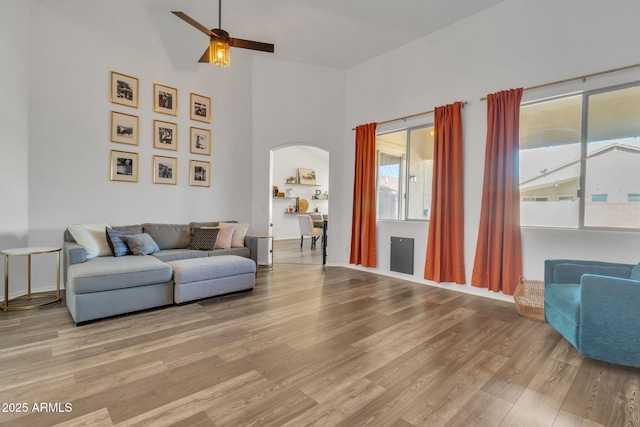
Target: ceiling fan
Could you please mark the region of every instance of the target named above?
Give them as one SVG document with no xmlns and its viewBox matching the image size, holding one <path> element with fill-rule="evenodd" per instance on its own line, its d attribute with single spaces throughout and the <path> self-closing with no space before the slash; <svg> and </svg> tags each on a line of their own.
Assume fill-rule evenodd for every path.
<svg viewBox="0 0 640 427">
<path fill-rule="evenodd" d="M 226 67 L 230 65 L 230 47 L 234 47 L 254 50 L 272 53 L 274 52 L 274 44 L 253 41 L 235 38 L 231 38 L 228 32 L 221 29 L 221 0 L 219 0 L 219 20 L 217 29 L 208 29 L 184 13 L 179 11 L 172 11 L 172 13 L 210 37 L 210 45 L 201 57 L 198 62 L 205 63 L 210 63 L 217 66 Z"/>
</svg>

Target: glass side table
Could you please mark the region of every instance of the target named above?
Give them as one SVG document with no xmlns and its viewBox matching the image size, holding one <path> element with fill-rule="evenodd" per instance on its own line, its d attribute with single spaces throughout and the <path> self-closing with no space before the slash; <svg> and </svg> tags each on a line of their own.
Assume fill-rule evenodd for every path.
<svg viewBox="0 0 640 427">
<path fill-rule="evenodd" d="M 61 267 L 60 260 L 61 247 L 33 247 L 31 248 L 21 248 L 7 249 L 0 251 L 0 254 L 4 255 L 4 299 L 0 304 L 0 309 L 5 311 L 12 310 L 23 310 L 35 308 L 59 302 L 61 301 L 60 294 L 60 271 Z M 56 293 L 41 293 L 32 295 L 31 290 L 31 259 L 32 255 L 43 254 L 56 253 L 57 259 L 56 284 Z M 28 287 L 27 294 L 9 299 L 9 256 L 28 256 Z M 22 300 L 42 299 L 50 299 L 37 304 L 10 306 L 11 302 Z"/>
</svg>

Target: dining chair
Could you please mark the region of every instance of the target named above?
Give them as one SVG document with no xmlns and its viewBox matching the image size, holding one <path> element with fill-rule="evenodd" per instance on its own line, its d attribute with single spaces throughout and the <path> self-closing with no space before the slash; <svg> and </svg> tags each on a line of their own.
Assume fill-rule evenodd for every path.
<svg viewBox="0 0 640 427">
<path fill-rule="evenodd" d="M 301 242 L 300 246 L 302 250 L 303 244 L 303 240 L 305 236 L 311 236 L 311 249 L 315 249 L 317 239 L 321 237 L 323 232 L 322 228 L 314 227 L 312 219 L 310 215 L 299 215 L 298 220 L 300 228 L 301 238 Z"/>
</svg>

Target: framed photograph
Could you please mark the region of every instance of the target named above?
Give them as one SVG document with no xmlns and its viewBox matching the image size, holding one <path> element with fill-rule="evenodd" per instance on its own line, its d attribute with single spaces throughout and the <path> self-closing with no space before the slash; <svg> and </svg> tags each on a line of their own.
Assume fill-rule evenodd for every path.
<svg viewBox="0 0 640 427">
<path fill-rule="evenodd" d="M 111 116 L 111 141 L 113 142 L 134 145 L 138 145 L 139 125 L 139 120 L 138 116 L 131 115 L 112 111 Z"/>
<path fill-rule="evenodd" d="M 198 94 L 190 93 L 190 116 L 191 120 L 199 121 L 209 123 L 211 122 L 211 102 L 210 98 Z"/>
<path fill-rule="evenodd" d="M 211 167 L 209 162 L 190 160 L 190 169 L 189 173 L 190 175 L 190 186 L 210 187 L 210 183 Z"/>
<path fill-rule="evenodd" d="M 298 182 L 299 184 L 308 185 L 316 185 L 316 178 L 315 171 L 310 169 L 298 168 Z"/>
<path fill-rule="evenodd" d="M 138 182 L 138 153 L 111 150 L 110 167 L 110 179 L 113 181 Z"/>
<path fill-rule="evenodd" d="M 177 158 L 173 157 L 153 156 L 153 184 L 168 184 L 177 185 Z"/>
<path fill-rule="evenodd" d="M 154 148 L 177 151 L 178 147 L 178 135 L 177 124 L 158 120 L 154 120 Z"/>
<path fill-rule="evenodd" d="M 134 77 L 129 76 L 115 72 L 111 72 L 111 85 L 110 102 L 112 103 L 119 104 L 135 108 L 138 108 L 138 79 Z"/>
<path fill-rule="evenodd" d="M 211 144 L 210 142 L 211 134 L 210 130 L 192 127 L 190 129 L 190 152 L 194 154 L 211 155 Z"/>
<path fill-rule="evenodd" d="M 177 112 L 178 92 L 176 88 L 166 86 L 154 83 L 154 112 L 155 112 L 177 116 Z"/>
</svg>

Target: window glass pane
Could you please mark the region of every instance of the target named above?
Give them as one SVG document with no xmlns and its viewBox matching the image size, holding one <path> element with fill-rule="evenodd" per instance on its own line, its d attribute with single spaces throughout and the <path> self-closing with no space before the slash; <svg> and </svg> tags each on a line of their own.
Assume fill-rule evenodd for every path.
<svg viewBox="0 0 640 427">
<path fill-rule="evenodd" d="M 376 137 L 376 146 L 378 155 L 377 180 L 377 219 L 398 220 L 403 218 L 404 207 L 403 202 L 403 184 L 404 176 L 403 167 L 406 156 L 407 131 L 401 131 L 380 135 Z"/>
<path fill-rule="evenodd" d="M 580 172 L 582 96 L 578 95 L 521 106 L 520 123 L 520 182 L 521 204 L 521 224 L 525 226 L 570 227 L 578 227 L 579 215 L 579 202 L 577 194 L 580 183 Z"/>
<path fill-rule="evenodd" d="M 586 177 L 586 194 L 592 196 L 585 201 L 584 225 L 598 227 L 640 228 L 640 205 L 628 195 L 640 194 L 640 108 L 640 87 L 633 87 L 588 95 L 588 119 Z"/>
<path fill-rule="evenodd" d="M 407 202 L 408 210 L 407 215 L 407 219 L 427 220 L 429 218 L 431 203 L 432 183 L 434 128 L 430 127 L 421 128 L 411 130 L 409 134 L 409 144 L 408 173 L 409 177 L 408 181 Z"/>
</svg>

